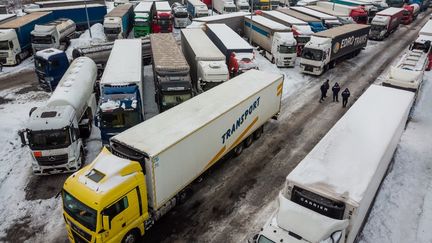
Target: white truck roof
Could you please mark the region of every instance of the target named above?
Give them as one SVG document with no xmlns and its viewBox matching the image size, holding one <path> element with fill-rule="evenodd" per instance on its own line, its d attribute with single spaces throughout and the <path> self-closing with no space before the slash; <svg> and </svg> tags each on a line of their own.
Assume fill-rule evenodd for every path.
<svg viewBox="0 0 432 243">
<path fill-rule="evenodd" d="M 114 140 L 140 151 L 145 152 L 148 156 L 153 157 L 157 155 L 191 134 L 206 124 L 211 122 L 222 114 L 231 109 L 264 88 L 281 78 L 281 75 L 254 70 L 251 70 L 223 84 L 209 90 L 204 93 L 186 101 L 113 137 Z M 241 94 L 237 91 L 241 89 Z"/>
<path fill-rule="evenodd" d="M 398 13 L 403 11 L 405 9 L 401 8 L 390 7 L 388 8 L 376 13 L 376 15 L 391 16 L 392 16 Z"/>
<path fill-rule="evenodd" d="M 197 59 L 205 58 L 205 60 L 225 60 L 226 58 L 218 48 L 214 44 L 205 33 L 202 29 L 182 29 L 182 39 L 183 37 L 188 41 L 189 45 L 193 50 L 195 54 Z"/>
<path fill-rule="evenodd" d="M 274 21 L 261 16 L 253 16 L 251 19 L 251 16 L 246 16 L 244 17 L 253 21 L 253 22 L 263 26 L 272 30 L 279 31 L 290 31 L 290 28 L 284 25 L 278 23 Z"/>
<path fill-rule="evenodd" d="M 250 15 L 250 13 L 244 12 L 235 12 L 233 13 L 224 14 L 218 15 L 208 16 L 204 17 L 196 18 L 193 19 L 194 22 L 206 22 L 213 21 L 230 18 L 244 16 Z M 196 0 L 193 0 L 194 1 Z"/>
<path fill-rule="evenodd" d="M 171 13 L 171 8 L 168 2 L 167 1 L 163 1 L 161 2 L 155 2 L 155 7 L 157 11 L 170 11 Z"/>
<path fill-rule="evenodd" d="M 419 32 L 419 36 L 420 35 L 432 36 L 432 20 L 429 20 L 421 29 Z"/>
<path fill-rule="evenodd" d="M 322 13 L 318 11 L 314 10 L 304 7 L 299 7 L 295 6 L 290 8 L 292 9 L 299 12 L 304 13 L 308 15 L 310 15 L 317 18 L 327 20 L 336 20 L 338 19 L 334 16 L 328 14 Z"/>
<path fill-rule="evenodd" d="M 308 25 L 308 23 L 299 19 L 296 18 L 283 13 L 278 11 L 273 10 L 271 11 L 264 11 L 263 13 L 267 14 L 275 18 L 279 19 L 292 25 Z"/>
<path fill-rule="evenodd" d="M 46 60 L 48 60 L 49 57 L 53 55 L 63 53 L 63 51 L 53 48 L 47 48 L 49 49 L 45 49 L 43 50 L 37 51 L 35 55 L 38 57 L 40 57 Z"/>
<path fill-rule="evenodd" d="M 211 30 L 221 41 L 228 49 L 237 49 L 235 50 L 244 49 L 252 49 L 253 47 L 242 38 L 235 32 L 225 24 L 207 24 L 207 28 Z"/>
<path fill-rule="evenodd" d="M 154 2 L 139 2 L 139 4 L 134 8 L 134 12 L 137 13 L 149 13 L 151 10 L 153 3 Z"/>
<path fill-rule="evenodd" d="M 369 89 L 361 96 L 347 112 L 331 129 L 312 150 L 287 177 L 287 181 L 293 182 L 312 192 L 319 192 L 339 200 L 358 205 L 366 194 L 369 185 L 380 165 L 389 145 L 399 141 L 399 137 L 394 134 L 402 122 L 412 106 L 414 94 L 407 91 L 375 85 L 371 85 Z"/>
<path fill-rule="evenodd" d="M 187 2 L 194 6 L 206 5 L 204 3 L 199 0 L 187 0 Z"/>
<path fill-rule="evenodd" d="M 17 14 L 0 14 L 0 23 L 6 20 L 11 19 L 17 16 L 15 15 Z"/>
<path fill-rule="evenodd" d="M 76 9 L 83 8 L 86 6 L 84 5 L 73 5 L 71 6 L 61 6 L 57 7 L 41 8 L 30 9 L 26 9 L 23 11 L 27 13 L 40 12 L 51 11 L 63 9 Z M 87 4 L 87 8 L 98 7 L 104 6 L 105 5 L 99 4 Z"/>
<path fill-rule="evenodd" d="M 121 39 L 119 40 L 115 40 L 114 45 L 111 52 L 104 71 L 100 83 L 102 85 L 107 84 L 116 85 L 116 84 L 120 85 L 127 81 L 127 83 L 134 82 L 141 82 L 142 78 L 142 53 L 141 39 Z"/>
<path fill-rule="evenodd" d="M 339 11 L 325 8 L 325 7 L 314 5 L 316 6 L 312 5 L 311 6 L 307 6 L 307 8 L 327 14 L 334 16 L 341 17 L 349 17 L 349 15 L 350 14 Z"/>
</svg>

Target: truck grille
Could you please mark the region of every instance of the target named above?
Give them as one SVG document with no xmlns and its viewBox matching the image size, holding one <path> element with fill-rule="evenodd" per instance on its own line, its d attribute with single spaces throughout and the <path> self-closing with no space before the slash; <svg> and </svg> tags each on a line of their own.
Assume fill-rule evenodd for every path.
<svg viewBox="0 0 432 243">
<path fill-rule="evenodd" d="M 75 242 L 78 243 L 86 243 L 91 241 L 91 235 L 87 233 L 81 229 L 71 222 L 70 223 L 72 230 L 73 237 Z"/>
<path fill-rule="evenodd" d="M 46 166 L 58 165 L 65 164 L 68 162 L 68 155 L 66 154 L 62 154 L 62 155 L 44 156 L 40 157 L 36 157 L 36 159 L 39 164 L 39 165 Z"/>
</svg>

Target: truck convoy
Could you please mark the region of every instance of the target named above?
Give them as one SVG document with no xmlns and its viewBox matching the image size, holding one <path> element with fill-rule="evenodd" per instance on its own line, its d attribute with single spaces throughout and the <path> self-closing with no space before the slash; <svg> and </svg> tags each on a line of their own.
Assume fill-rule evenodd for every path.
<svg viewBox="0 0 432 243">
<path fill-rule="evenodd" d="M 226 58 L 216 46 L 212 42 L 202 29 L 183 29 L 181 32 L 181 44 L 183 53 L 190 66 L 190 74 L 194 87 L 198 93 L 208 90 L 228 80 L 229 78 L 229 74 L 227 66 L 225 63 Z"/>
<path fill-rule="evenodd" d="M 369 38 L 373 40 L 382 40 L 387 37 L 397 29 L 402 20 L 403 14 L 404 9 L 391 7 L 377 13 L 371 22 L 371 28 Z"/>
<path fill-rule="evenodd" d="M 151 32 L 150 27 L 151 19 L 150 19 L 153 2 L 140 2 L 134 9 L 134 28 L 133 26 L 134 32 L 134 36 L 135 38 L 140 37 L 142 37 L 150 34 Z"/>
<path fill-rule="evenodd" d="M 327 28 L 331 28 L 336 27 L 342 25 L 342 24 L 336 16 L 331 15 L 327 14 L 305 7 L 298 6 L 295 6 L 290 8 L 290 9 L 296 11 L 300 13 L 305 14 L 318 19 L 323 22 L 326 27 Z"/>
<path fill-rule="evenodd" d="M 116 7 L 107 14 L 105 15 L 103 23 L 104 28 L 104 32 L 106 36 L 108 41 L 113 41 L 116 39 L 123 39 L 127 38 L 133 26 L 134 15 L 133 8 L 133 4 L 124 4 Z"/>
<path fill-rule="evenodd" d="M 411 4 L 409 5 L 404 5 L 403 8 L 404 8 L 403 15 L 401 21 L 402 24 L 407 25 L 413 22 L 417 17 L 420 12 L 420 8 L 418 4 Z"/>
<path fill-rule="evenodd" d="M 167 110 L 191 98 L 193 94 L 191 78 L 190 77 L 190 68 L 172 33 L 161 33 L 159 34 L 151 34 L 150 38 L 152 53 L 152 58 L 153 74 L 155 86 L 155 99 L 160 112 Z"/>
<path fill-rule="evenodd" d="M 97 122 L 101 132 L 102 144 L 107 145 L 111 137 L 125 130 L 138 124 L 144 120 L 143 87 L 143 82 L 141 44 L 140 39 L 124 39 L 115 41 L 100 82 L 100 100 L 98 118 Z"/>
<path fill-rule="evenodd" d="M 186 5 L 189 15 L 190 19 L 197 18 L 208 16 L 208 9 L 207 5 L 199 0 L 187 0 L 187 4 Z"/>
<path fill-rule="evenodd" d="M 337 63 L 345 58 L 356 56 L 367 45 L 368 35 L 370 27 L 368 25 L 354 24 L 349 24 L 333 28 L 322 32 L 316 33 L 312 36 L 310 41 L 305 46 L 302 53 L 302 57 L 300 61 L 300 67 L 302 72 L 314 75 L 320 75 L 330 68 L 333 68 Z"/>
<path fill-rule="evenodd" d="M 32 51 L 31 44 L 31 32 L 36 24 L 43 24 L 48 22 L 52 20 L 52 16 L 51 12 L 39 12 L 22 16 L 8 22 L 4 23 L 0 25 L 0 61 L 3 65 L 8 66 L 20 64 L 22 60 L 26 58 L 30 55 Z"/>
<path fill-rule="evenodd" d="M 92 163 L 69 177 L 65 182 L 62 193 L 65 223 L 70 241 L 83 238 L 90 242 L 136 242 L 152 225 L 172 208 L 186 199 L 188 186 L 227 154 L 231 151 L 238 154 L 262 135 L 264 124 L 280 111 L 283 81 L 282 75 L 252 70 L 216 87 L 113 137 L 110 142 L 111 153 L 105 148 Z"/>
<path fill-rule="evenodd" d="M 424 72 L 428 67 L 428 53 L 426 53 L 422 50 L 415 50 L 408 50 L 401 59 L 396 65 L 391 67 L 389 72 L 386 78 L 382 83 L 383 86 L 387 86 L 417 92 L 421 85 L 423 81 Z"/>
<path fill-rule="evenodd" d="M 166 1 L 163 1 L 159 2 L 154 2 L 152 10 L 153 21 L 152 22 L 152 33 L 170 33 L 172 32 L 173 24 L 173 17 L 171 12 L 171 8 L 168 2 Z"/>
<path fill-rule="evenodd" d="M 186 7 L 183 5 L 179 3 L 175 3 L 171 6 L 174 19 L 174 28 L 184 28 L 188 26 L 190 20 L 189 19 L 189 15 Z"/>
<path fill-rule="evenodd" d="M 245 16 L 245 36 L 250 39 L 252 39 L 252 42 L 257 44 L 264 50 L 264 56 L 279 67 L 292 67 L 294 66 L 297 53 L 296 41 L 290 28 L 286 26 L 261 16 L 255 16 L 252 18 L 249 16 Z"/>
<path fill-rule="evenodd" d="M 90 135 L 93 123 L 93 116 L 96 110 L 96 102 L 94 92 L 97 71 L 95 63 L 90 58 L 82 57 L 73 61 L 45 106 L 31 109 L 27 128 L 19 132 L 23 146 L 28 145 L 31 151 L 33 160 L 32 165 L 33 173 L 37 175 L 41 175 L 65 172 L 72 172 L 78 170 L 84 163 L 84 139 Z"/>
<path fill-rule="evenodd" d="M 262 11 L 261 14 L 264 17 L 279 23 L 286 26 L 290 27 L 295 39 L 297 43 L 297 56 L 300 56 L 302 50 L 304 46 L 310 39 L 310 37 L 313 33 L 310 26 L 305 22 L 296 18 L 290 16 L 278 11 Z"/>
<path fill-rule="evenodd" d="M 308 15 L 297 12 L 288 8 L 279 8 L 275 11 L 278 11 L 287 15 L 301 20 L 309 24 L 313 32 L 318 32 L 323 31 L 327 29 L 323 24 L 321 20 L 317 18 L 312 17 Z"/>
<path fill-rule="evenodd" d="M 76 25 L 73 21 L 69 19 L 61 18 L 42 25 L 37 24 L 31 32 L 31 40 L 33 52 L 50 48 L 54 48 L 64 50 L 69 46 L 69 40 L 75 36 Z"/>
<path fill-rule="evenodd" d="M 218 13 L 223 14 L 235 12 L 237 11 L 236 5 L 235 5 L 233 0 L 212 0 L 213 2 L 213 10 L 214 10 Z"/>
<path fill-rule="evenodd" d="M 193 28 L 200 27 L 204 29 L 205 29 L 205 24 L 213 24 L 220 23 L 225 24 L 241 36 L 245 35 L 244 34 L 244 18 L 245 16 L 250 15 L 250 13 L 242 12 L 234 12 L 236 13 L 232 13 L 220 15 L 216 15 L 198 18 L 193 19 L 193 20 L 192 24 L 187 28 Z"/>
<path fill-rule="evenodd" d="M 36 52 L 34 56 L 35 70 L 40 86 L 44 89 L 48 91 L 54 91 L 57 85 L 69 67 L 69 62 L 65 52 L 52 48 L 47 49 Z"/>
<path fill-rule="evenodd" d="M 226 61 L 230 75 L 230 77 L 234 77 L 238 75 L 251 69 L 258 69 L 258 65 L 255 59 L 254 48 L 241 37 L 225 24 L 207 24 L 206 32 L 208 36 L 219 49 L 226 57 Z"/>
<path fill-rule="evenodd" d="M 49 11 L 52 12 L 52 20 L 63 18 L 69 19 L 75 22 L 77 30 L 83 30 L 88 28 L 88 24 L 92 25 L 98 23 L 103 23 L 104 17 L 107 13 L 107 9 L 105 5 L 99 4 L 89 4 L 85 5 L 78 5 L 58 7 L 27 9 L 23 10 L 27 13 L 40 12 L 45 12 Z M 87 15 L 88 17 L 88 23 L 87 20 Z"/>
<path fill-rule="evenodd" d="M 310 243 L 328 242 L 349 243 L 355 242 L 357 236 L 365 220 L 380 185 L 386 174 L 408 118 L 409 113 L 414 101 L 414 94 L 410 92 L 376 85 L 372 85 L 355 103 L 287 177 L 285 186 L 278 196 L 279 208 L 262 229 L 255 241 L 261 243 L 287 242 Z M 368 114 L 368 119 L 359 119 L 360 114 Z"/>
</svg>

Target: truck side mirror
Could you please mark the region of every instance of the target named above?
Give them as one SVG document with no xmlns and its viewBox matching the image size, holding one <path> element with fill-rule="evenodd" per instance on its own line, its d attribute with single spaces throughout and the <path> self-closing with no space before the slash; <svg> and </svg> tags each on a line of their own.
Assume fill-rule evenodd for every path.
<svg viewBox="0 0 432 243">
<path fill-rule="evenodd" d="M 110 225 L 109 216 L 107 215 L 102 215 L 102 225 L 103 223 L 102 227 L 104 231 L 106 231 L 110 230 Z"/>
<path fill-rule="evenodd" d="M 18 133 L 20 137 L 22 145 L 21 146 L 23 147 L 27 145 L 28 145 L 26 138 L 27 131 L 25 130 L 22 130 L 18 131 Z"/>
</svg>

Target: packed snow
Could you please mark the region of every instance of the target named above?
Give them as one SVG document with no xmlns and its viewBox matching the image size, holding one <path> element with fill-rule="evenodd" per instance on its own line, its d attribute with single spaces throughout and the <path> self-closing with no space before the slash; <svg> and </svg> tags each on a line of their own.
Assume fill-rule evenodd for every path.
<svg viewBox="0 0 432 243">
<path fill-rule="evenodd" d="M 72 52 L 74 48 L 81 47 L 86 47 L 92 45 L 90 44 L 98 43 L 102 43 L 107 41 L 106 38 L 104 31 L 103 25 L 99 23 L 98 23 L 91 26 L 91 31 L 92 37 L 90 37 L 90 35 L 89 30 L 87 30 L 82 34 L 81 34 L 79 38 L 73 39 L 70 40 L 70 44 L 66 51 L 65 51 L 67 56 L 69 60 L 72 60 Z"/>
</svg>

